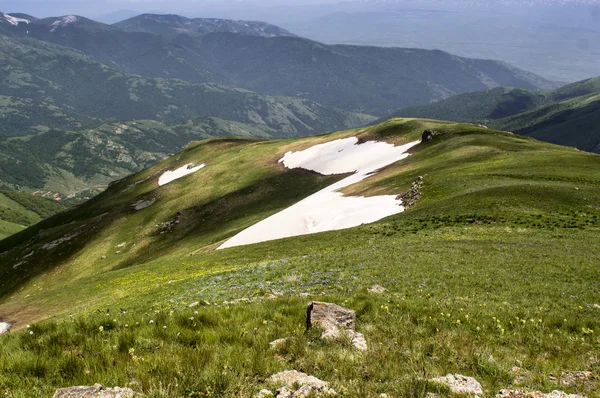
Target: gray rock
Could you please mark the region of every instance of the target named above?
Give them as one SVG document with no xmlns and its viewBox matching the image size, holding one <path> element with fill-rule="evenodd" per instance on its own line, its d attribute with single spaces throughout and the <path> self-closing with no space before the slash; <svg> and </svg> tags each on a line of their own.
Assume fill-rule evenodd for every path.
<svg viewBox="0 0 600 398">
<path fill-rule="evenodd" d="M 438 131 L 432 130 L 426 130 L 422 133 L 422 137 L 421 141 L 422 143 L 426 143 L 431 141 L 436 137 L 442 135 L 443 133 Z"/>
<path fill-rule="evenodd" d="M 92 386 L 82 386 L 57 389 L 53 398 L 129 398 L 135 396 L 135 392 L 128 388 L 122 388 L 118 387 L 112 388 L 105 388 L 100 384 L 96 384 Z"/>
<path fill-rule="evenodd" d="M 574 394 L 568 394 L 564 392 L 556 390 L 546 394 L 539 391 L 510 390 L 501 390 L 496 396 L 496 398 L 586 398 L 585 396 Z"/>
<path fill-rule="evenodd" d="M 453 393 L 463 394 L 482 395 L 483 393 L 483 389 L 480 383 L 474 378 L 461 375 L 457 374 L 449 374 L 445 376 L 432 379 L 432 381 L 444 384 L 450 388 Z"/>
<path fill-rule="evenodd" d="M 276 397 L 281 398 L 297 398 L 310 396 L 321 397 L 336 396 L 336 392 L 330 388 L 328 383 L 317 378 L 294 370 L 284 371 L 271 376 L 268 380 L 269 383 L 278 386 Z"/>
<path fill-rule="evenodd" d="M 318 326 L 326 330 L 332 329 L 355 330 L 356 318 L 355 311 L 330 303 L 313 301 L 309 305 L 307 311 L 307 329 Z"/>
<path fill-rule="evenodd" d="M 7 334 L 11 329 L 13 325 L 10 323 L 4 322 L 0 322 L 0 336 Z"/>
<path fill-rule="evenodd" d="M 347 337 L 351 340 L 353 346 L 357 349 L 363 351 L 368 349 L 364 335 L 355 331 L 356 319 L 355 311 L 345 308 L 335 304 L 322 302 L 311 302 L 308 307 L 307 312 L 307 329 L 317 326 L 322 328 L 323 332 L 321 338 L 325 339 L 338 340 Z"/>
<path fill-rule="evenodd" d="M 386 292 L 387 290 L 387 289 L 380 285 L 376 284 L 369 288 L 368 291 L 369 293 L 374 294 L 381 294 Z"/>
<path fill-rule="evenodd" d="M 287 342 L 287 339 L 283 338 L 279 338 L 281 339 L 278 339 L 269 343 L 270 349 L 276 349 L 283 345 Z"/>
<path fill-rule="evenodd" d="M 573 387 L 579 384 L 586 383 L 591 383 L 595 378 L 593 374 L 589 371 L 574 371 L 570 372 L 563 372 L 560 378 L 560 383 L 565 386 Z"/>
<path fill-rule="evenodd" d="M 259 398 L 271 398 L 275 397 L 275 395 L 272 391 L 264 389 L 263 389 L 259 391 L 259 393 L 254 397 Z"/>
</svg>

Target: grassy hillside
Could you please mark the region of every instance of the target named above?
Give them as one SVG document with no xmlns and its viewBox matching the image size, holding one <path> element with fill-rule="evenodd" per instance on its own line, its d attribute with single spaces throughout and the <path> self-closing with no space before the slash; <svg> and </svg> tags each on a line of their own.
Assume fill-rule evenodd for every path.
<svg viewBox="0 0 600 398">
<path fill-rule="evenodd" d="M 156 121 L 137 121 L 121 123 L 105 123 L 92 128 L 73 131 L 52 130 L 32 136 L 14 137 L 6 137 L 0 140 L 0 186 L 30 191 L 49 191 L 63 199 L 80 198 L 102 190 L 111 182 L 147 167 L 177 152 L 190 141 L 219 136 L 278 137 L 286 134 L 258 124 L 245 124 L 213 118 L 205 118 L 178 124 L 167 124 Z"/>
<path fill-rule="evenodd" d="M 494 128 L 514 132 L 541 140 L 563 145 L 573 146 L 588 151 L 599 152 L 600 132 L 597 126 L 598 117 L 597 113 L 600 88 L 600 78 L 594 78 L 571 84 L 552 91 L 536 91 L 502 87 L 485 91 L 460 95 L 425 106 L 406 108 L 393 115 L 399 117 L 415 117 L 436 118 L 455 121 L 483 123 Z"/>
<path fill-rule="evenodd" d="M 553 143 L 571 146 L 591 152 L 600 153 L 600 92 L 562 101 L 542 107 L 531 111 L 494 121 L 491 125 L 500 129 L 514 131 L 520 134 Z"/>
<path fill-rule="evenodd" d="M 209 82 L 242 88 L 266 94 L 305 98 L 332 108 L 340 108 L 346 111 L 372 114 L 381 117 L 399 108 L 425 104 L 457 94 L 488 89 L 499 86 L 510 86 L 528 89 L 555 89 L 555 84 L 538 76 L 497 61 L 462 58 L 440 51 L 414 49 L 327 45 L 297 37 L 281 36 L 269 37 L 229 32 L 225 28 L 197 36 L 187 34 L 169 35 L 172 28 L 180 29 L 177 16 L 162 16 L 169 21 L 165 32 L 162 22 L 145 27 L 145 19 L 134 21 L 133 33 L 123 30 L 129 28 L 118 24 L 111 27 L 79 17 L 66 24 L 56 19 L 35 21 L 30 24 L 6 25 L 0 34 L 37 39 L 76 49 L 102 63 L 128 74 L 136 74 L 150 78 L 176 78 L 192 82 Z M 185 29 L 191 29 L 196 22 L 189 20 L 184 22 Z"/>
<path fill-rule="evenodd" d="M 264 22 L 250 21 L 238 21 L 210 18 L 187 18 L 177 15 L 142 14 L 114 24 L 111 26 L 127 32 L 143 32 L 173 38 L 178 35 L 185 34 L 194 37 L 216 32 L 223 32 L 238 33 L 246 35 L 253 35 L 263 37 L 290 36 L 295 36 L 288 31 L 279 27 Z"/>
<path fill-rule="evenodd" d="M 61 204 L 47 199 L 13 191 L 0 191 L 0 240 L 6 237 L 22 230 L 67 208 Z"/>
<path fill-rule="evenodd" d="M 478 378 L 489 396 L 508 386 L 549 391 L 557 389 L 599 397 L 596 380 L 560 385 L 561 372 L 580 370 L 598 371 L 598 294 L 598 285 L 600 156 L 471 125 L 428 120 L 394 119 L 377 126 L 298 140 L 212 139 L 187 146 L 181 153 L 113 184 L 100 196 L 0 242 L 0 314 L 3 320 L 16 322 L 20 330 L 0 340 L 0 384 L 14 396 L 48 396 L 59 386 L 89 384 L 126 385 L 152 396 L 254 396 L 273 372 L 295 368 L 330 382 L 344 397 L 375 397 L 382 393 L 399 397 L 425 396 L 428 391 L 450 396 L 447 390 L 427 382 L 429 378 L 456 372 Z M 361 141 L 374 139 L 400 144 L 416 140 L 425 128 L 444 132 L 430 142 L 415 146 L 411 155 L 347 190 L 346 194 L 401 194 L 419 176 L 423 177 L 422 198 L 408 211 L 370 225 L 223 250 L 213 250 L 223 240 L 340 178 L 284 168 L 278 161 L 285 153 L 343 137 L 358 136 Z M 305 304 L 312 299 L 332 301 L 357 310 L 358 331 L 365 334 L 370 349 L 362 355 L 343 345 L 321 342 L 317 333 L 304 333 Z M 157 179 L 164 171 L 192 162 L 207 164 L 203 170 L 158 188 Z M 376 282 L 390 289 L 383 295 L 368 295 L 365 290 Z M 282 336 L 291 338 L 282 348 L 272 352 L 267 343 Z M 132 205 L 153 203 L 137 212 Z M 247 297 L 249 302 L 229 303 Z"/>
<path fill-rule="evenodd" d="M 67 129 L 102 121 L 124 121 L 144 119 L 181 122 L 196 118 L 211 117 L 262 126 L 280 131 L 280 137 L 296 136 L 358 126 L 373 118 L 365 115 L 354 114 L 326 107 L 308 100 L 298 98 L 267 96 L 239 89 L 210 84 L 191 83 L 173 79 L 154 79 L 121 73 L 98 63 L 75 50 L 36 40 L 13 38 L 0 35 L 0 66 L 8 72 L 0 82 L 0 95 L 19 99 L 8 99 L 9 103 L 1 116 L 7 121 L 0 129 L 0 133 L 11 135 L 31 134 L 51 128 Z M 25 110 L 12 109 L 11 104 L 16 101 L 24 102 Z"/>
</svg>

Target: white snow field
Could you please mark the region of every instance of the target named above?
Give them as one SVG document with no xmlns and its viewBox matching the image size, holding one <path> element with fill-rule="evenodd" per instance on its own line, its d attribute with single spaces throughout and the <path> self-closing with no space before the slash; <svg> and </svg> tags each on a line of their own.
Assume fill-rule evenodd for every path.
<svg viewBox="0 0 600 398">
<path fill-rule="evenodd" d="M 10 15 L 4 13 L 0 13 L 0 16 L 12 25 L 17 26 L 20 24 L 18 23 L 24 23 L 28 24 L 32 21 L 26 20 L 28 19 L 17 18 Z"/>
<path fill-rule="evenodd" d="M 158 182 L 159 186 L 165 185 L 173 181 L 188 175 L 196 172 L 205 167 L 205 163 L 194 167 L 194 163 L 190 163 L 183 166 L 175 170 L 169 170 L 163 173 L 159 178 Z"/>
<path fill-rule="evenodd" d="M 409 156 L 407 151 L 421 141 L 417 141 L 397 147 L 389 143 L 370 141 L 359 145 L 356 136 L 317 145 L 299 152 L 289 152 L 279 161 L 289 168 L 302 168 L 326 175 L 356 172 L 350 176 L 310 196 L 282 211 L 259 222 L 234 236 L 217 249 L 221 249 L 295 236 L 354 227 L 366 223 L 371 223 L 404 210 L 396 195 L 388 195 L 368 197 L 360 197 L 344 196 L 339 190 L 363 180 L 384 167 Z"/>
</svg>

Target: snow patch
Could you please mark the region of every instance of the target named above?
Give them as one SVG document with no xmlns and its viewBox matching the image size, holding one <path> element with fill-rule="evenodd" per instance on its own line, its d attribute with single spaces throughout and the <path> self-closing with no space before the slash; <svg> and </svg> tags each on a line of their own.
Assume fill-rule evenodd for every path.
<svg viewBox="0 0 600 398">
<path fill-rule="evenodd" d="M 173 181 L 188 175 L 196 172 L 205 167 L 205 163 L 198 166 L 194 166 L 194 164 L 190 163 L 179 168 L 175 170 L 170 170 L 163 173 L 160 177 L 158 181 L 159 186 L 165 185 Z"/>
<path fill-rule="evenodd" d="M 339 192 L 342 188 L 358 183 L 384 167 L 409 156 L 408 150 L 419 143 L 419 141 L 396 147 L 391 144 L 373 141 L 360 144 L 355 136 L 318 145 L 299 152 L 289 152 L 280 160 L 288 169 L 301 168 L 327 175 L 356 172 L 348 177 L 308 197 L 286 209 L 248 228 L 230 239 L 218 248 L 219 249 L 261 242 L 288 237 L 349 228 L 368 223 L 402 212 L 404 208 L 396 195 L 387 195 L 368 197 L 348 197 Z"/>
<path fill-rule="evenodd" d="M 52 23 L 53 29 L 52 27 L 51 32 L 54 32 L 58 27 L 65 26 L 77 22 L 79 18 L 78 17 L 73 15 L 69 15 L 58 19 Z"/>
<path fill-rule="evenodd" d="M 4 13 L 0 13 L 0 16 L 12 25 L 17 26 L 20 24 L 18 23 L 23 23 L 28 24 L 32 22 L 28 20 L 21 18 L 17 18 L 10 15 Z"/>
</svg>

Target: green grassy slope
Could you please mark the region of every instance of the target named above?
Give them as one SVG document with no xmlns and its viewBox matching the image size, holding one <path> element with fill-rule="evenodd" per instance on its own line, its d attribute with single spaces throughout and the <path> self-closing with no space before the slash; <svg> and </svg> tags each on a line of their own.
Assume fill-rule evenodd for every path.
<svg viewBox="0 0 600 398">
<path fill-rule="evenodd" d="M 0 184 L 11 188 L 32 191 L 41 190 L 56 193 L 63 199 L 86 196 L 104 189 L 110 182 L 147 167 L 178 151 L 190 141 L 218 136 L 227 136 L 231 135 L 267 138 L 284 134 L 280 131 L 273 130 L 261 125 L 244 124 L 213 118 L 205 118 L 187 122 L 166 124 L 158 121 L 137 121 L 121 123 L 105 123 L 92 128 L 74 131 L 52 130 L 32 136 L 16 137 L 7 137 L 0 140 Z"/>
<path fill-rule="evenodd" d="M 22 193 L 13 191 L 0 191 L 0 239 L 2 239 L 55 214 L 66 209 L 66 207 L 51 200 Z"/>
<path fill-rule="evenodd" d="M 531 111 L 494 121 L 491 125 L 496 128 L 513 131 L 523 135 L 558 144 L 571 146 L 591 152 L 600 153 L 600 93 L 595 93 L 562 101 L 554 104 L 545 106 Z"/>
<path fill-rule="evenodd" d="M 406 108 L 394 113 L 393 117 L 417 117 L 456 121 L 488 121 L 507 117 L 548 105 L 586 95 L 600 92 L 600 77 L 585 80 L 567 85 L 552 91 L 537 91 L 508 87 L 499 87 L 484 91 L 463 94 L 441 101 L 422 106 Z"/>
<path fill-rule="evenodd" d="M 455 121 L 483 123 L 493 128 L 514 132 L 541 140 L 558 144 L 573 146 L 588 151 L 599 152 L 600 132 L 597 127 L 598 93 L 600 93 L 600 78 L 594 78 L 571 84 L 553 91 L 535 91 L 510 88 L 497 88 L 486 91 L 459 95 L 443 101 L 420 107 L 406 108 L 394 114 L 398 117 L 415 117 L 436 118 Z"/>
<path fill-rule="evenodd" d="M 450 395 L 424 380 L 455 371 L 478 378 L 489 396 L 513 384 L 546 392 L 557 389 L 599 397 L 595 382 L 564 386 L 550 376 L 573 370 L 598 371 L 597 350 L 599 279 L 600 156 L 466 124 L 427 120 L 395 119 L 369 128 L 291 141 L 240 139 L 214 139 L 189 145 L 179 154 L 116 183 L 94 199 L 0 242 L 0 316 L 24 329 L 26 323 L 56 317 L 0 340 L 0 383 L 14 396 L 48 396 L 58 386 L 89 384 L 128 385 L 151 396 L 253 396 L 271 373 L 293 368 L 322 378 L 347 397 L 375 397 L 382 393 L 400 397 L 425 396 L 427 391 Z M 367 226 L 217 251 L 216 245 L 235 233 L 342 177 L 287 170 L 277 162 L 284 153 L 349 135 L 401 144 L 417 139 L 425 128 L 443 131 L 443 135 L 413 148 L 410 156 L 345 191 L 354 194 L 404 193 L 418 176 L 424 176 L 422 198 L 408 211 Z M 304 334 L 304 307 L 310 298 L 333 301 L 357 310 L 358 330 L 365 334 L 370 348 L 365 354 L 354 353 L 343 345 L 320 342 L 313 333 Z M 190 162 L 206 163 L 205 169 L 160 188 L 156 183 L 162 171 Z M 390 292 L 377 297 L 365 293 L 374 282 L 386 286 Z M 268 350 L 268 342 L 282 336 L 291 338 L 279 351 Z M 131 206 L 142 200 L 155 200 L 151 206 L 136 212 Z M 248 297 L 256 302 L 231 304 L 224 301 Z M 205 300 L 210 304 L 189 309 L 190 303 Z M 273 300 L 263 299 L 272 291 L 284 294 Z M 511 370 L 519 360 L 522 379 Z M 177 217 L 179 223 L 164 225 Z"/>
</svg>

